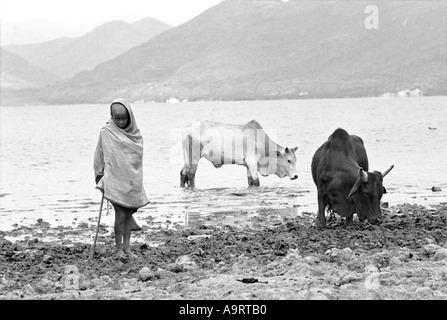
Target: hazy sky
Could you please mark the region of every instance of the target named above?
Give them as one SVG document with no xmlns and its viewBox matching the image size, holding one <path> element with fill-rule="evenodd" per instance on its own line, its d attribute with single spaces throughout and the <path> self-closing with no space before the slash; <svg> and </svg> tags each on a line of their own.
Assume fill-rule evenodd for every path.
<svg viewBox="0 0 447 320">
<path fill-rule="evenodd" d="M 41 19 L 58 22 L 93 23 L 101 23 L 117 19 L 127 20 L 128 22 L 132 22 L 144 17 L 151 17 L 173 25 L 177 25 L 190 19 L 204 11 L 208 8 L 221 2 L 223 0 L 0 0 L 0 20 L 5 21 L 20 21 L 30 19 Z"/>
</svg>

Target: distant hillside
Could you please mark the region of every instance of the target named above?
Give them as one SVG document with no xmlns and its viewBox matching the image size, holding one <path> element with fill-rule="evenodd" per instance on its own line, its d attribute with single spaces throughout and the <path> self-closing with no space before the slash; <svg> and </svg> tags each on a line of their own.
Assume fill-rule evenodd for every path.
<svg viewBox="0 0 447 320">
<path fill-rule="evenodd" d="M 82 36 L 73 38 L 61 38 L 54 40 L 36 44 L 26 45 L 16 45 L 6 46 L 5 49 L 18 55 L 33 64 L 52 73 L 57 75 L 62 78 L 68 79 L 77 73 L 84 70 L 90 70 L 98 64 L 111 59 L 125 52 L 131 48 L 139 45 L 171 27 L 171 26 L 152 18 L 146 18 L 132 24 L 122 21 L 114 21 L 100 26 Z"/>
<path fill-rule="evenodd" d="M 109 61 L 102 63 L 89 72 L 82 72 L 44 95 L 47 103 L 72 103 L 109 102 L 118 97 L 126 97 L 131 100 L 164 101 L 170 97 L 185 98 L 189 100 L 210 99 L 259 99 L 376 96 L 388 92 L 419 88 L 425 95 L 446 94 L 446 1 L 314 1 L 292 0 L 285 3 L 280 0 L 226 0 L 186 23 L 165 32 Z M 364 23 L 366 18 L 365 7 L 372 4 L 379 8 L 379 30 L 366 30 Z"/>
<path fill-rule="evenodd" d="M 0 81 L 2 89 L 15 89 L 13 90 L 36 88 L 47 86 L 58 81 L 58 77 L 42 69 L 32 65 L 17 55 L 10 53 L 0 48 Z"/>
<path fill-rule="evenodd" d="M 49 21 L 42 19 L 29 19 L 31 20 L 19 21 L 1 21 L 0 36 L 0 41 L 2 46 L 10 45 L 29 44 L 53 40 L 57 38 L 66 37 L 75 37 L 86 33 L 93 29 L 93 25 L 88 23 L 84 23 L 81 21 L 77 23 L 59 22 Z"/>
<path fill-rule="evenodd" d="M 40 95 L 52 90 L 48 87 L 60 80 L 58 77 L 44 70 L 30 64 L 20 57 L 4 50 L 0 48 L 0 105 L 11 104 L 25 104 L 37 102 L 45 100 Z"/>
</svg>

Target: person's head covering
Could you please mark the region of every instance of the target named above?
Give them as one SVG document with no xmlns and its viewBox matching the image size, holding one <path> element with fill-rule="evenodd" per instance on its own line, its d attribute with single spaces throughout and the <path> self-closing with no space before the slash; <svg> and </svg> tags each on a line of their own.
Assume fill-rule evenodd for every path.
<svg viewBox="0 0 447 320">
<path fill-rule="evenodd" d="M 129 103 L 123 99 L 116 99 L 111 103 L 110 108 L 110 113 L 112 110 L 112 105 L 115 104 L 119 104 L 125 107 L 129 114 L 129 122 L 128 126 L 123 129 L 119 128 L 114 122 L 112 118 L 109 119 L 106 124 L 106 127 L 109 126 L 113 127 L 116 130 L 117 129 L 130 139 L 135 142 L 138 143 L 142 140 L 142 137 L 140 131 L 138 127 L 133 113 L 131 107 Z"/>
</svg>

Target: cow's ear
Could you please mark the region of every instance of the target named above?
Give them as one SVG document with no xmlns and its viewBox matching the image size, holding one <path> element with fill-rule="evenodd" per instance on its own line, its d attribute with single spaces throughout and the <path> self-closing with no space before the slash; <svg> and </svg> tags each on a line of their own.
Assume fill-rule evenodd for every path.
<svg viewBox="0 0 447 320">
<path fill-rule="evenodd" d="M 383 188 L 383 194 L 386 194 L 387 192 L 386 188 L 384 186 Z"/>
<path fill-rule="evenodd" d="M 291 149 L 293 152 L 296 152 L 298 148 L 299 147 L 295 147 Z"/>
<path fill-rule="evenodd" d="M 358 190 L 361 182 L 360 178 L 358 178 L 355 183 L 351 190 L 350 190 L 349 194 L 347 198 L 348 199 L 355 194 Z"/>
</svg>

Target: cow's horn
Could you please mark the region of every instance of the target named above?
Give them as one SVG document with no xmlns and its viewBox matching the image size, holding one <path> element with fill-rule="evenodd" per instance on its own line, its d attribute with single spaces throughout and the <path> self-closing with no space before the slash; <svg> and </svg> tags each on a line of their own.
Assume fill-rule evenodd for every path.
<svg viewBox="0 0 447 320">
<path fill-rule="evenodd" d="M 360 166 L 359 171 L 359 176 L 362 181 L 362 182 L 366 183 L 368 180 L 368 175 Z"/>
<path fill-rule="evenodd" d="M 394 165 L 391 165 L 389 168 L 383 171 L 381 171 L 382 177 L 385 177 L 394 167 Z"/>
</svg>

